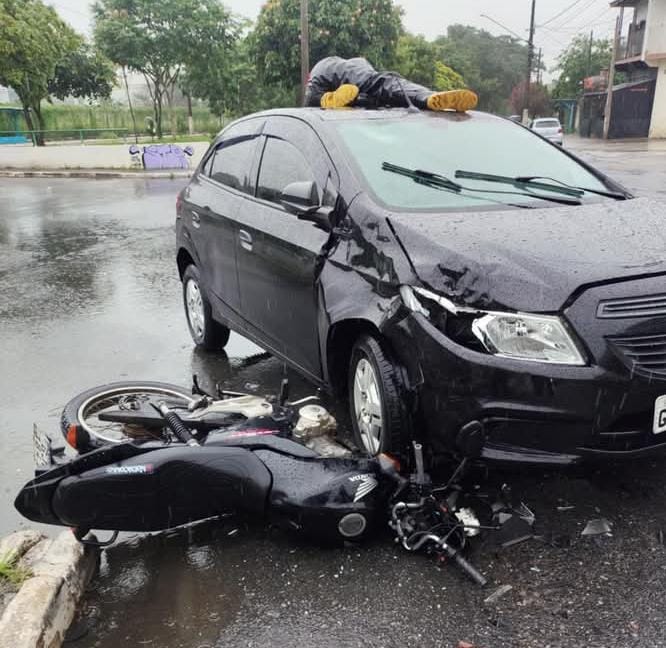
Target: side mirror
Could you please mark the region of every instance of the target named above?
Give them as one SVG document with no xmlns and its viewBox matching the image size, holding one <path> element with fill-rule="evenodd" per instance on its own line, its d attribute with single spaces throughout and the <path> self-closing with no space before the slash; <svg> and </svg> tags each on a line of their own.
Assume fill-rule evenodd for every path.
<svg viewBox="0 0 666 648">
<path fill-rule="evenodd" d="M 280 203 L 289 211 L 299 216 L 309 212 L 314 211 L 320 206 L 318 190 L 315 182 L 309 181 L 291 183 L 284 188 L 280 195 Z"/>
<path fill-rule="evenodd" d="M 287 210 L 295 215 L 302 220 L 307 220 L 314 223 L 319 227 L 327 231 L 331 231 L 331 223 L 330 218 L 333 208 L 320 205 L 319 191 L 315 182 L 308 181 L 290 183 L 280 194 L 280 202 Z"/>
</svg>

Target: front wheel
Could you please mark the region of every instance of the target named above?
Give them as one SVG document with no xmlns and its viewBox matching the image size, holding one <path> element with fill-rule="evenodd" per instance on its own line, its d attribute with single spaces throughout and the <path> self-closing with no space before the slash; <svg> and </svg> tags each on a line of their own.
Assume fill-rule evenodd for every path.
<svg viewBox="0 0 666 648">
<path fill-rule="evenodd" d="M 355 440 L 358 446 L 371 456 L 384 452 L 401 452 L 406 436 L 407 420 L 399 392 L 400 380 L 399 370 L 389 358 L 376 337 L 369 335 L 364 335 L 356 341 L 352 350 L 348 378 L 348 392 L 351 421 Z"/>
<path fill-rule="evenodd" d="M 146 413 L 153 414 L 150 403 L 166 402 L 170 407 L 187 407 L 193 399 L 191 392 L 182 387 L 166 383 L 146 381 L 128 381 L 112 383 L 92 388 L 72 398 L 66 405 L 61 415 L 61 430 L 69 444 L 81 452 L 111 444 L 124 442 L 133 439 L 151 437 L 159 438 L 164 427 L 163 421 L 157 416 L 148 417 Z M 128 422 L 121 422 L 104 420 L 104 412 L 121 410 L 128 414 Z"/>
<path fill-rule="evenodd" d="M 218 350 L 223 348 L 229 340 L 230 332 L 228 328 L 213 319 L 211 307 L 202 289 L 199 269 L 193 265 L 189 265 L 184 272 L 182 280 L 184 306 L 189 330 L 192 338 L 196 345 L 207 350 Z"/>
</svg>

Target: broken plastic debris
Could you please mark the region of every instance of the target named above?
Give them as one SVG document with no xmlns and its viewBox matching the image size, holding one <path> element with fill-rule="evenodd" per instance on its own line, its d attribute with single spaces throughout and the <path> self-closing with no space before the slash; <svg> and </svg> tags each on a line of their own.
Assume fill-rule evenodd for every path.
<svg viewBox="0 0 666 648">
<path fill-rule="evenodd" d="M 535 520 L 535 516 L 533 512 L 521 501 L 520 506 L 515 509 L 515 513 L 526 522 L 531 526 L 533 525 Z"/>
<path fill-rule="evenodd" d="M 467 507 L 464 507 L 457 510 L 454 514 L 457 519 L 464 525 L 464 534 L 471 537 L 478 535 L 480 532 L 480 523 L 478 518 L 472 509 Z"/>
<path fill-rule="evenodd" d="M 501 527 L 497 533 L 496 538 L 497 544 L 504 548 L 509 547 L 529 539 L 533 538 L 533 531 L 530 523 L 526 521 L 523 517 L 516 515 L 509 515 L 505 518 L 503 513 L 498 516 Z"/>
<path fill-rule="evenodd" d="M 494 603 L 507 593 L 513 589 L 512 585 L 505 584 L 499 587 L 491 594 L 484 600 L 484 604 L 490 604 Z"/>
<path fill-rule="evenodd" d="M 591 519 L 581 533 L 582 536 L 612 535 L 612 523 L 602 517 L 598 519 Z"/>
</svg>

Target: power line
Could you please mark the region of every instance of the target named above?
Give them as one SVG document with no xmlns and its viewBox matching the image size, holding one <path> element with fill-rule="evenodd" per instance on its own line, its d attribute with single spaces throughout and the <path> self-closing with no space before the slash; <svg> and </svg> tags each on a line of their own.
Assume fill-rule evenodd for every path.
<svg viewBox="0 0 666 648">
<path fill-rule="evenodd" d="M 563 9 L 563 10 L 537 27 L 542 27 L 552 22 L 558 18 L 566 13 L 578 4 L 584 0 L 575 0 L 574 2 Z"/>
<path fill-rule="evenodd" d="M 571 33 L 592 26 L 597 26 L 595 23 L 611 9 L 609 8 L 605 8 L 602 12 L 597 14 L 592 18 L 584 21 L 572 26 L 566 26 L 562 25 L 553 27 L 544 27 L 544 29 L 550 32 L 561 33 Z M 603 22 L 610 22 L 610 20 Z"/>
</svg>

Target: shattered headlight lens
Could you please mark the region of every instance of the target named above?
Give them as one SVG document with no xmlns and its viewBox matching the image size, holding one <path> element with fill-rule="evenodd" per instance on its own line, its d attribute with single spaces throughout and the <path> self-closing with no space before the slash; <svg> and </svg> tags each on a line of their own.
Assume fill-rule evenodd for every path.
<svg viewBox="0 0 666 648">
<path fill-rule="evenodd" d="M 469 347 L 483 350 L 498 356 L 530 361 L 581 366 L 587 363 L 561 318 L 557 316 L 484 311 L 458 306 L 445 297 L 419 287 L 401 286 L 402 302 L 411 310 L 423 314 L 440 330 L 457 342 Z"/>
</svg>

